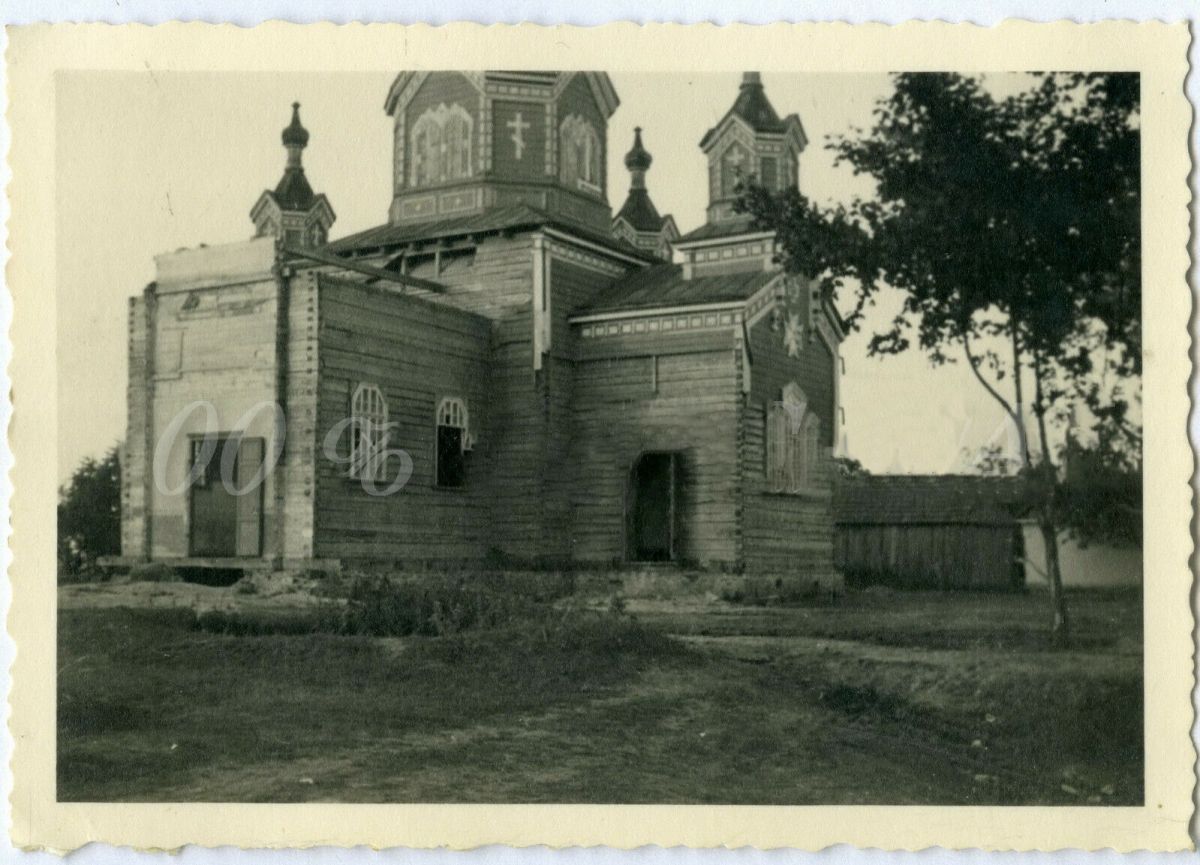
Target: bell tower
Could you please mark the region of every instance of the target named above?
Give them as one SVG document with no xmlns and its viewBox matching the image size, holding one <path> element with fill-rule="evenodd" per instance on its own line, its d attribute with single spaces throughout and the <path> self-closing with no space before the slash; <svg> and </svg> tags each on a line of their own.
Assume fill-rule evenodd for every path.
<svg viewBox="0 0 1200 865">
<path fill-rule="evenodd" d="M 309 141 L 309 133 L 300 122 L 299 113 L 300 103 L 292 104 L 293 113 L 290 124 L 283 130 L 281 138 L 287 154 L 283 176 L 274 190 L 264 190 L 250 213 L 257 236 L 275 236 L 287 245 L 297 247 L 316 247 L 324 244 L 336 216 L 325 195 L 314 192 L 306 177 L 302 163 L 302 154 Z"/>
<path fill-rule="evenodd" d="M 781 119 L 765 94 L 760 72 L 744 72 L 735 102 L 719 123 L 705 134 L 699 146 L 708 158 L 709 190 L 708 223 L 722 222 L 738 218 L 733 208 L 738 183 L 750 178 L 776 192 L 798 184 L 799 158 L 808 141 L 798 115 L 791 114 Z"/>
<path fill-rule="evenodd" d="M 808 141 L 798 115 L 790 114 L 781 119 L 768 99 L 759 72 L 744 72 L 734 103 L 718 123 L 703 136 L 700 146 L 708 160 L 709 198 L 706 223 L 685 235 L 674 244 L 686 279 L 692 276 L 774 269 L 775 240 L 772 232 L 754 230 L 750 216 L 734 211 L 739 185 L 745 181 L 753 181 L 777 193 L 798 184 L 799 158 Z"/>
</svg>

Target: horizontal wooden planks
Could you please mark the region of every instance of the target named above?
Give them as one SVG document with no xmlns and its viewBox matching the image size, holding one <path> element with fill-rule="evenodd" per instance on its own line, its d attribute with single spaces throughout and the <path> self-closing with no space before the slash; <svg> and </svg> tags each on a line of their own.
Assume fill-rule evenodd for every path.
<svg viewBox="0 0 1200 865">
<path fill-rule="evenodd" d="M 486 475 L 488 364 L 491 323 L 483 317 L 417 297 L 374 291 L 365 286 L 329 281 L 320 290 L 319 364 L 314 555 L 346 561 L 478 560 L 486 552 L 488 503 Z M 379 386 L 387 402 L 389 422 L 395 424 L 387 447 L 405 451 L 411 460 L 412 476 L 392 495 L 371 495 L 359 480 L 349 478 L 347 466 L 323 453 L 325 433 L 348 416 L 353 389 L 365 382 Z M 461 397 L 467 405 L 472 433 L 484 444 L 469 455 L 468 479 L 465 489 L 436 489 L 434 466 L 437 403 L 445 396 Z M 397 455 L 390 457 L 380 487 L 388 486 L 405 464 L 402 456 Z M 348 440 L 343 436 L 336 453 L 348 456 Z"/>
<path fill-rule="evenodd" d="M 649 363 L 642 364 L 643 377 L 639 379 L 634 364 L 599 361 L 578 364 L 575 373 L 574 431 L 570 459 L 573 480 L 574 554 L 579 559 L 600 561 L 624 558 L 625 510 L 629 473 L 639 454 L 648 451 L 671 451 L 681 454 L 680 527 L 679 549 L 681 557 L 706 562 L 732 563 L 735 557 L 738 461 L 736 447 L 737 394 L 732 351 L 658 357 L 656 375 Z"/>
</svg>

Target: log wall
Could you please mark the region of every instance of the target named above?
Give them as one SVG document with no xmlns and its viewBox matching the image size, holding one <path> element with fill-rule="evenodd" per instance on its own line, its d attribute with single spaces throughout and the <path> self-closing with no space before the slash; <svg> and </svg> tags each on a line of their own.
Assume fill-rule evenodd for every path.
<svg viewBox="0 0 1200 865">
<path fill-rule="evenodd" d="M 395 566 L 424 561 L 479 561 L 488 550 L 493 489 L 487 462 L 498 450 L 489 435 L 495 424 L 487 411 L 492 380 L 489 361 L 490 323 L 480 316 L 383 288 L 323 276 L 320 283 L 317 406 L 318 453 L 316 471 L 314 556 L 349 563 Z M 396 493 L 371 496 L 360 481 L 351 478 L 344 460 L 348 455 L 348 433 L 336 445 L 336 459 L 324 453 L 324 436 L 350 415 L 350 402 L 356 386 L 364 381 L 379 386 L 387 401 L 389 422 L 395 424 L 387 447 L 405 451 L 411 459 L 412 475 Z M 467 404 L 471 432 L 480 444 L 468 455 L 467 482 L 463 488 L 439 488 L 435 482 L 435 411 L 443 397 L 459 397 Z M 403 468 L 404 458 L 390 456 L 380 487 L 387 487 Z"/>
<path fill-rule="evenodd" d="M 680 558 L 709 566 L 734 566 L 736 559 L 738 473 L 736 439 L 738 400 L 731 332 L 724 331 L 728 346 L 724 350 L 583 360 L 576 366 L 574 424 L 570 459 L 575 558 L 582 561 L 609 562 L 625 560 L 626 505 L 630 472 L 640 454 L 650 451 L 672 451 L 681 454 L 678 551 Z M 668 350 L 673 337 L 659 337 L 658 345 Z"/>
<path fill-rule="evenodd" d="M 837 587 L 842 582 L 833 565 L 832 467 L 828 457 L 833 435 L 834 387 L 834 361 L 831 353 L 821 338 L 805 339 L 798 357 L 789 356 L 780 331 L 773 328 L 768 315 L 749 328 L 751 388 L 742 405 L 738 435 L 741 476 L 741 557 L 748 572 L 801 575 L 823 586 Z M 783 386 L 795 380 L 809 398 L 809 407 L 820 419 L 824 459 L 812 477 L 809 487 L 798 493 L 777 493 L 769 491 L 766 472 L 765 421 L 768 404 L 780 399 Z"/>
</svg>

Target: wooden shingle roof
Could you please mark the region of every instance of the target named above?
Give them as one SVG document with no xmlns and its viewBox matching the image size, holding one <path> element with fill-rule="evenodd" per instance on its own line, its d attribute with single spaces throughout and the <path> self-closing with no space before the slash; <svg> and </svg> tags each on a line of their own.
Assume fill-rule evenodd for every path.
<svg viewBox="0 0 1200 865">
<path fill-rule="evenodd" d="M 778 275 L 778 271 L 755 270 L 739 273 L 684 278 L 681 266 L 665 263 L 631 273 L 617 280 L 581 313 L 587 314 L 700 304 L 745 301 Z"/>
<path fill-rule="evenodd" d="M 835 488 L 833 500 L 834 523 L 841 525 L 934 525 L 943 524 L 1012 525 L 1027 509 L 1027 485 L 1023 479 L 1014 477 L 989 477 L 970 475 L 872 475 L 860 478 L 840 479 Z"/>
<path fill-rule="evenodd" d="M 650 254 L 608 234 L 566 222 L 544 211 L 526 204 L 489 208 L 476 214 L 413 223 L 385 224 L 335 240 L 323 247 L 324 251 L 341 255 L 353 252 L 458 236 L 479 235 L 536 228 L 544 226 L 553 227 L 624 254 L 646 260 L 653 260 Z"/>
</svg>

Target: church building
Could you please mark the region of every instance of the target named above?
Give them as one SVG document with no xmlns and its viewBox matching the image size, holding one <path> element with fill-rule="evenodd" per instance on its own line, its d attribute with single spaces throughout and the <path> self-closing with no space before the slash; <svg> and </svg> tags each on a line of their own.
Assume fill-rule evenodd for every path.
<svg viewBox="0 0 1200 865">
<path fill-rule="evenodd" d="M 733 209 L 738 184 L 748 178 L 780 191 L 797 184 L 806 137 L 799 117 L 777 115 L 757 73 L 746 73 L 728 111 L 698 144 L 709 162 L 707 221 L 684 235 L 651 199 L 653 127 L 624 142 L 629 194 L 614 214 L 608 191 L 627 179 L 607 177 L 608 124 L 620 101 L 604 72 L 401 72 L 384 101 L 394 125 L 392 201 L 383 225 L 330 241 L 335 212 L 306 176 L 301 155 L 311 141 L 296 104 L 282 140 L 288 154 L 283 176 L 250 210 L 256 237 L 246 242 L 184 250 L 157 257 L 157 279 L 129 303 L 128 432 L 123 452 L 122 561 L 241 569 L 450 568 L 501 560 L 550 567 L 627 567 L 650 562 L 809 579 L 817 586 L 841 585 L 833 564 L 830 452 L 838 436 L 839 317 L 828 298 L 773 263 L 774 239 Z"/>
</svg>

